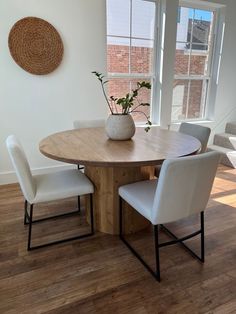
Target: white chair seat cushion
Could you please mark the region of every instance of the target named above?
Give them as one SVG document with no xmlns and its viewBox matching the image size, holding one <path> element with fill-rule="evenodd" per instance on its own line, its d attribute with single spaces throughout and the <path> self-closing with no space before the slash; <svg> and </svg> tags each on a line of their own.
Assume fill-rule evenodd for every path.
<svg viewBox="0 0 236 314">
<path fill-rule="evenodd" d="M 47 174 L 39 175 L 34 176 L 35 181 L 36 185 L 36 194 L 34 199 L 31 203 L 37 203 L 50 201 L 76 196 L 93 193 L 94 189 L 93 185 L 89 179 L 82 173 L 76 169 L 71 169 L 69 170 L 65 170 Z"/>
<path fill-rule="evenodd" d="M 151 222 L 152 222 L 153 224 L 151 215 L 153 207 L 154 199 L 156 191 L 157 185 L 158 180 L 146 180 L 148 181 L 143 181 L 130 184 L 122 186 L 119 189 L 119 195 L 142 215 Z"/>
</svg>

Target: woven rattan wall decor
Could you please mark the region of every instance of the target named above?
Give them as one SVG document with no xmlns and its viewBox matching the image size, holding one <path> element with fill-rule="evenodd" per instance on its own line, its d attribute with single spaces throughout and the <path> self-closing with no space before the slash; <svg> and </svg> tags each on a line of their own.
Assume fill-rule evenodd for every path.
<svg viewBox="0 0 236 314">
<path fill-rule="evenodd" d="M 8 42 L 10 52 L 14 60 L 19 66 L 28 72 L 39 75 L 47 74 L 53 71 L 58 67 L 62 60 L 63 54 L 63 44 L 60 36 L 56 29 L 49 23 L 41 18 L 33 17 L 26 17 L 16 22 L 12 28 L 9 35 Z"/>
</svg>

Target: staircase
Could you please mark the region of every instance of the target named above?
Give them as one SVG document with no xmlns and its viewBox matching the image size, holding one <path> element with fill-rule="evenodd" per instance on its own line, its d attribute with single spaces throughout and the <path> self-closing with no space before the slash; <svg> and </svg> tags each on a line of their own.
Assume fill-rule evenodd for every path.
<svg viewBox="0 0 236 314">
<path fill-rule="evenodd" d="M 226 124 L 225 133 L 217 134 L 214 135 L 214 139 L 213 144 L 208 146 L 208 150 L 212 150 L 220 152 L 222 155 L 221 160 L 220 162 L 225 165 L 234 168 L 236 168 L 236 147 L 233 146 L 229 138 L 231 137 L 235 137 L 236 139 L 236 122 L 230 122 Z"/>
</svg>

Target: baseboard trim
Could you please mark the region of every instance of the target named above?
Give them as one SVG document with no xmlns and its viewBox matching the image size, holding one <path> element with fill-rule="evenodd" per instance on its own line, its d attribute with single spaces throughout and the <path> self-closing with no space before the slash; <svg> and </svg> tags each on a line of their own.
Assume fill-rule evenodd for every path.
<svg viewBox="0 0 236 314">
<path fill-rule="evenodd" d="M 60 170 L 73 169 L 77 166 L 73 165 L 58 165 L 56 166 L 47 167 L 43 167 L 32 169 L 31 168 L 33 176 L 34 175 L 37 175 L 46 173 L 53 172 Z M 8 171 L 6 172 L 0 172 L 0 185 L 4 185 L 8 184 L 17 183 L 18 181 L 16 175 L 14 171 Z"/>
</svg>

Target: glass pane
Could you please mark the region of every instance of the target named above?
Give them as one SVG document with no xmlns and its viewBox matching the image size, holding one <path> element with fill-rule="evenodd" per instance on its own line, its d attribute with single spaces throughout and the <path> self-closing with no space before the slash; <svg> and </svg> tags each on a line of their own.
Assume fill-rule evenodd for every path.
<svg viewBox="0 0 236 314">
<path fill-rule="evenodd" d="M 186 117 L 188 119 L 194 119 L 203 118 L 204 114 L 204 107 L 206 95 L 206 87 L 207 81 L 199 80 L 191 80 L 190 84 L 189 93 L 188 110 L 187 108 Z"/>
<path fill-rule="evenodd" d="M 112 95 L 115 98 L 119 98 L 123 97 L 128 93 L 130 92 L 130 83 L 129 79 L 110 79 L 108 85 L 107 83 L 107 88 L 108 88 L 107 92 L 109 99 Z M 115 106 L 115 104 L 113 103 L 111 103 L 113 111 L 116 112 L 121 112 L 121 107 L 119 106 Z"/>
<path fill-rule="evenodd" d="M 131 73 L 151 73 L 152 71 L 153 57 L 153 41 L 141 40 L 134 39 L 136 40 L 132 40 L 131 53 L 131 61 L 130 59 L 131 65 Z"/>
<path fill-rule="evenodd" d="M 213 18 L 213 12 L 202 10 L 195 9 L 192 22 L 193 22 L 192 41 L 194 43 L 203 43 L 207 44 L 209 41 L 210 34 L 212 26 Z"/>
<path fill-rule="evenodd" d="M 189 49 L 186 49 L 186 45 L 187 47 L 188 43 L 177 42 L 176 46 L 175 65 L 175 74 L 178 75 L 188 75 L 189 73 L 189 67 L 190 53 Z"/>
<path fill-rule="evenodd" d="M 109 35 L 124 36 L 130 36 L 130 1 L 124 0 L 107 0 L 106 5 L 107 3 L 107 34 Z"/>
<path fill-rule="evenodd" d="M 206 52 L 199 50 L 200 51 L 194 50 L 196 51 L 192 51 L 190 59 L 190 74 L 193 75 L 207 75 L 209 63 L 208 61 L 209 59 L 207 51 L 206 49 Z M 207 50 L 207 45 L 206 48 Z"/>
<path fill-rule="evenodd" d="M 108 72 L 125 73 L 129 73 L 129 53 L 130 49 L 129 44 L 129 39 L 125 38 L 108 37 L 107 42 L 108 42 L 107 49 L 107 64 Z"/>
<path fill-rule="evenodd" d="M 154 39 L 154 34 L 155 12 L 155 3 L 141 0 L 132 0 L 132 32 L 131 37 L 134 37 L 150 39 Z"/>
<path fill-rule="evenodd" d="M 182 120 L 186 119 L 186 113 L 188 98 L 189 84 L 189 80 L 174 80 L 173 96 L 172 105 L 172 112 L 171 117 L 173 122 L 174 121 Z"/>
<path fill-rule="evenodd" d="M 177 36 L 176 38 L 178 42 L 184 42 L 191 41 L 188 39 L 188 35 L 191 30 L 192 20 L 191 16 L 193 15 L 194 10 L 189 8 L 183 7 L 179 7 L 179 20 L 177 26 Z"/>
<path fill-rule="evenodd" d="M 211 43 L 211 31 L 214 17 L 213 12 L 208 11 L 204 10 L 193 9 L 184 7 L 180 7 L 179 22 L 177 28 L 177 38 L 176 53 L 175 70 L 175 74 L 187 74 L 202 75 L 207 73 L 209 46 Z M 192 54 L 190 68 L 190 73 L 188 73 L 189 54 L 193 53 Z M 198 55 L 195 50 L 199 51 Z"/>
<path fill-rule="evenodd" d="M 115 98 L 119 98 L 123 97 L 137 87 L 137 82 L 142 80 L 132 79 L 111 79 L 108 84 L 108 92 L 107 90 L 109 97 L 114 96 Z M 144 113 L 148 116 L 150 115 L 150 107 L 145 107 L 141 106 L 136 110 L 141 112 L 136 112 L 132 114 L 135 121 L 142 122 L 146 122 L 146 119 Z M 133 109 L 139 105 L 141 103 L 150 103 L 151 91 L 146 89 L 144 89 L 139 92 L 138 99 L 134 104 Z M 114 112 L 121 112 L 121 108 L 119 105 L 115 106 L 114 103 L 112 105 Z"/>
<path fill-rule="evenodd" d="M 147 120 L 146 117 L 150 117 L 150 106 L 141 106 L 134 111 L 138 111 L 132 114 L 135 121 L 138 122 L 145 122 L 145 124 Z M 140 90 L 137 103 L 136 101 L 136 105 L 140 104 L 141 103 L 151 103 L 151 90 L 145 89 Z M 131 87 L 132 89 L 136 89 L 137 87 L 137 82 L 140 81 L 144 81 L 142 80 L 137 80 L 133 79 L 132 81 L 131 79 Z M 147 82 L 151 83 L 150 80 L 144 80 Z"/>
<path fill-rule="evenodd" d="M 206 80 L 175 80 L 174 83 L 173 95 L 172 110 L 172 121 L 181 121 L 186 120 L 204 118 L 204 107 L 206 98 L 206 94 L 208 81 Z"/>
</svg>

